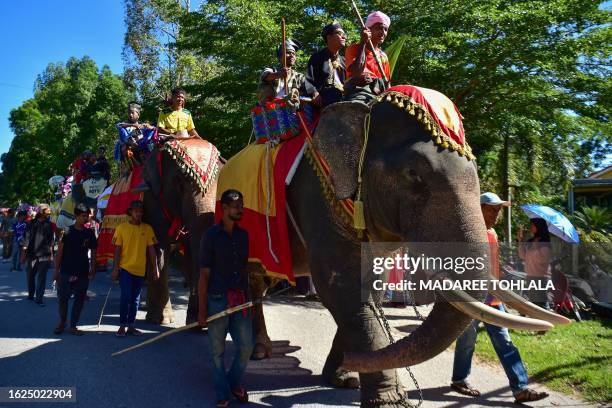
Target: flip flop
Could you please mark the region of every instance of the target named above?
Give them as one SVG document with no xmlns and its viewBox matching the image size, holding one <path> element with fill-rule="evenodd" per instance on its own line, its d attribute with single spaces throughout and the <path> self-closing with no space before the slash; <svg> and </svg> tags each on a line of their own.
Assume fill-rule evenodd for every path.
<svg viewBox="0 0 612 408">
<path fill-rule="evenodd" d="M 477 397 L 481 395 L 480 391 L 472 387 L 466 382 L 465 381 L 463 382 L 455 383 L 451 383 L 451 388 L 455 391 L 463 395 L 471 396 L 473 397 Z"/>
<path fill-rule="evenodd" d="M 549 396 L 549 394 L 545 392 L 538 392 L 532 389 L 527 388 L 523 390 L 514 395 L 515 399 L 515 403 L 520 404 L 520 403 L 537 401 L 545 398 Z"/>
<path fill-rule="evenodd" d="M 246 389 L 242 388 L 237 388 L 233 390 L 232 391 L 232 395 L 241 403 L 247 403 L 249 399 L 248 396 Z"/>
</svg>

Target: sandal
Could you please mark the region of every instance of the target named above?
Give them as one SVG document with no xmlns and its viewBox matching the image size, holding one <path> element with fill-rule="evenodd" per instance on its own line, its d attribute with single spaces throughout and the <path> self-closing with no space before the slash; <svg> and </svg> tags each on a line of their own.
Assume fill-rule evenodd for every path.
<svg viewBox="0 0 612 408">
<path fill-rule="evenodd" d="M 78 336 L 81 336 L 85 334 L 85 332 L 75 327 L 74 327 L 70 329 L 70 334 Z"/>
<path fill-rule="evenodd" d="M 136 336 L 141 336 L 143 333 L 139 330 L 133 327 L 129 328 L 128 327 L 127 334 L 128 334 Z"/>
<path fill-rule="evenodd" d="M 246 389 L 242 388 L 237 388 L 233 390 L 232 391 L 232 395 L 241 403 L 247 403 L 249 399 L 248 396 Z"/>
<path fill-rule="evenodd" d="M 467 382 L 463 381 L 464 382 L 451 383 L 451 388 L 455 391 L 463 395 L 471 396 L 473 397 L 477 397 L 481 395 L 480 391 L 470 386 Z"/>
<path fill-rule="evenodd" d="M 55 335 L 59 335 L 59 334 L 63 333 L 64 329 L 65 329 L 65 325 L 64 323 L 60 323 L 54 330 L 53 332 Z"/>
<path fill-rule="evenodd" d="M 532 389 L 527 388 L 522 390 L 514 395 L 515 399 L 514 403 L 520 403 L 537 401 L 545 398 L 549 396 L 549 394 L 545 392 L 538 392 Z"/>
<path fill-rule="evenodd" d="M 227 400 L 221 400 L 223 401 L 218 401 L 216 405 L 217 408 L 229 408 L 229 401 Z"/>
</svg>

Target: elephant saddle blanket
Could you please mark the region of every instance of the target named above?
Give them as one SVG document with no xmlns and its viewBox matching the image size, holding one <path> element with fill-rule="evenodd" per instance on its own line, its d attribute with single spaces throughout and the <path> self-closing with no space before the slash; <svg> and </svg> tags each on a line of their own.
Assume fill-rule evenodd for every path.
<svg viewBox="0 0 612 408">
<path fill-rule="evenodd" d="M 202 194 L 206 194 L 211 183 L 216 177 L 220 167 L 219 162 L 220 154 L 217 148 L 213 144 L 206 140 L 197 138 L 182 140 L 171 140 L 165 143 L 163 148 L 177 164 L 182 173 L 195 183 Z"/>
<path fill-rule="evenodd" d="M 112 239 L 116 227 L 123 222 L 127 222 L 129 218 L 126 211 L 130 203 L 134 200 L 142 200 L 143 192 L 132 192 L 132 189 L 142 183 L 142 166 L 137 166 L 125 177 L 119 178 L 113 185 L 112 191 L 108 199 L 101 226 L 100 234 L 98 238 L 98 246 L 96 254 L 96 261 L 98 265 L 107 265 L 108 262 L 113 259 L 114 247 L 112 243 Z"/>
<path fill-rule="evenodd" d="M 400 85 L 389 88 L 381 97 L 399 105 L 412 115 L 416 114 L 418 120 L 424 124 L 438 128 L 453 141 L 460 145 L 465 145 L 465 135 L 462 121 L 462 117 L 458 109 L 452 101 L 442 93 L 431 89 L 409 85 Z"/>
<path fill-rule="evenodd" d="M 241 227 L 247 230 L 249 235 L 249 262 L 259 263 L 269 276 L 284 279 L 295 285 L 287 221 L 286 193 L 285 188 L 290 182 L 304 153 L 306 145 L 306 133 L 302 127 L 299 135 L 279 143 L 260 143 L 250 144 L 230 159 L 220 171 L 217 188 L 217 202 L 215 216 L 217 223 L 223 217 L 220 201 L 222 193 L 228 189 L 235 189 L 243 193 L 244 203 L 243 216 L 239 223 Z M 313 126 L 309 124 L 310 132 Z"/>
</svg>

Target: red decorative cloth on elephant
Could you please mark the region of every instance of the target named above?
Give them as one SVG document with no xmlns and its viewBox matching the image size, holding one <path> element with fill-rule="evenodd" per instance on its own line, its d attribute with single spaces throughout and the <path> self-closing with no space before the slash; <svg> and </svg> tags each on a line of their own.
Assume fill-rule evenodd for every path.
<svg viewBox="0 0 612 408">
<path fill-rule="evenodd" d="M 475 159 L 471 150 L 465 139 L 465 134 L 462 122 L 462 117 L 457 107 L 447 96 L 435 90 L 409 85 L 401 85 L 390 88 L 377 98 L 378 100 L 390 102 L 414 117 L 431 133 L 434 143 L 442 147 L 455 151 L 471 160 Z"/>
<path fill-rule="evenodd" d="M 285 188 L 289 183 L 304 153 L 306 134 L 300 125 L 300 135 L 288 139 L 279 144 L 275 143 L 263 143 L 259 137 L 256 144 L 249 145 L 230 159 L 221 170 L 217 187 L 217 204 L 215 217 L 218 222 L 223 217 L 220 202 L 221 194 L 228 189 L 235 189 L 241 192 L 244 198 L 244 211 L 240 226 L 249 232 L 249 262 L 260 263 L 268 275 L 286 280 L 295 285 L 295 278 L 293 273 L 287 221 L 286 199 Z M 308 124 L 309 128 L 312 132 L 312 125 Z"/>
<path fill-rule="evenodd" d="M 197 138 L 182 140 L 171 140 L 165 143 L 163 150 L 167 152 L 176 162 L 182 172 L 195 183 L 202 194 L 206 193 L 211 183 L 215 178 L 219 170 L 219 162 L 220 154 L 217 148 L 213 144 L 206 140 Z"/>
<path fill-rule="evenodd" d="M 114 246 L 112 243 L 112 238 L 116 227 L 122 223 L 127 222 L 129 218 L 126 211 L 130 203 L 135 200 L 142 200 L 143 194 L 142 192 L 133 193 L 132 189 L 137 186 L 143 181 L 142 174 L 143 166 L 136 166 L 127 177 L 123 177 L 117 180 L 114 185 L 105 210 L 100 233 L 98 240 L 98 247 L 96 255 L 96 262 L 100 265 L 105 265 L 113 259 L 114 251 Z"/>
</svg>

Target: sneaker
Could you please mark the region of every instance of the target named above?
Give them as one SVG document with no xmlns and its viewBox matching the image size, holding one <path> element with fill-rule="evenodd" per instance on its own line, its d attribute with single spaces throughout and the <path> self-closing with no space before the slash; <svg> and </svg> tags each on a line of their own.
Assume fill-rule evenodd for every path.
<svg viewBox="0 0 612 408">
<path fill-rule="evenodd" d="M 121 326 L 116 333 L 116 336 L 119 337 L 125 337 L 126 335 L 126 330 L 124 326 Z"/>
</svg>

